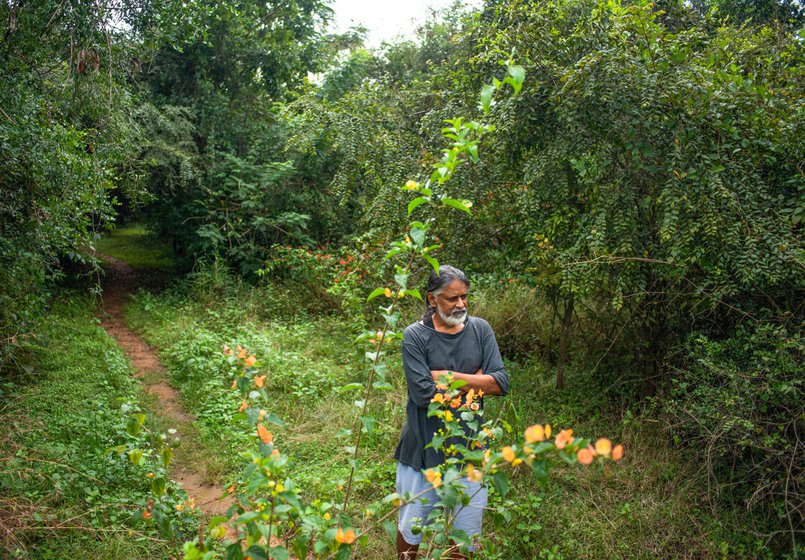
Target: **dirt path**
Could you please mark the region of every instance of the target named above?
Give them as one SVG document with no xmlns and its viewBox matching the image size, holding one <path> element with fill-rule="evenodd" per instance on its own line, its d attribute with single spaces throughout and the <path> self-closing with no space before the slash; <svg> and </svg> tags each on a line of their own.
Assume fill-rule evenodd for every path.
<svg viewBox="0 0 805 560">
<path fill-rule="evenodd" d="M 152 349 L 136 334 L 126 326 L 123 320 L 123 306 L 128 295 L 136 289 L 137 285 L 136 273 L 127 263 L 114 257 L 98 255 L 105 263 L 106 274 L 103 281 L 103 293 L 102 326 L 116 339 L 131 361 L 134 371 L 134 377 L 140 379 L 145 390 L 157 398 L 159 405 L 158 413 L 169 426 L 175 428 L 180 436 L 187 433 L 189 425 L 194 421 L 193 417 L 183 410 L 178 392 L 167 383 L 166 370 Z M 223 515 L 232 502 L 232 497 L 220 500 L 223 490 L 220 486 L 204 484 L 205 476 L 202 465 L 190 464 L 181 464 L 177 457 L 171 468 L 171 475 L 174 480 L 180 483 L 190 498 L 194 499 L 197 506 L 207 515 Z"/>
</svg>

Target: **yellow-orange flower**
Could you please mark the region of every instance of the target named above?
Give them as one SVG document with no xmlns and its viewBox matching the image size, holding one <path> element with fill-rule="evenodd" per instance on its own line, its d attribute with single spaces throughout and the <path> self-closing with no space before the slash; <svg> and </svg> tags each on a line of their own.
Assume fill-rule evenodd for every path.
<svg viewBox="0 0 805 560">
<path fill-rule="evenodd" d="M 263 442 L 267 445 L 273 442 L 273 434 L 266 429 L 262 424 L 257 424 L 257 431 L 258 435 Z"/>
<path fill-rule="evenodd" d="M 453 408 L 459 408 L 461 405 L 461 399 L 459 398 L 455 398 L 450 401 L 450 407 Z"/>
<path fill-rule="evenodd" d="M 577 456 L 579 463 L 584 465 L 588 465 L 592 463 L 594 456 L 593 451 L 589 447 L 581 449 L 577 452 Z"/>
<path fill-rule="evenodd" d="M 437 391 L 446 391 L 449 389 L 448 385 L 445 384 L 440 382 L 441 383 L 437 383 L 436 386 Z"/>
<path fill-rule="evenodd" d="M 515 459 L 515 453 L 513 448 L 509 446 L 507 446 L 502 449 L 502 455 L 503 459 L 510 463 Z"/>
<path fill-rule="evenodd" d="M 572 436 L 573 432 L 572 428 L 567 430 L 561 430 L 557 436 L 555 440 L 555 445 L 558 449 L 562 449 L 568 444 L 570 444 L 574 441 Z"/>
<path fill-rule="evenodd" d="M 255 376 L 254 379 L 255 384 L 258 388 L 262 388 L 264 385 L 266 377 L 266 375 L 262 375 L 264 376 Z"/>
<path fill-rule="evenodd" d="M 442 484 L 442 478 L 441 480 L 442 474 L 438 470 L 432 469 L 426 469 L 425 474 L 426 480 L 431 483 L 434 488 L 439 488 Z"/>
<path fill-rule="evenodd" d="M 257 361 L 255 356 L 253 355 L 249 355 L 245 360 L 244 364 L 248 367 L 255 365 L 256 361 Z"/>
<path fill-rule="evenodd" d="M 437 392 L 432 399 L 431 402 L 443 403 L 445 398 L 444 394 L 440 392 Z"/>
<path fill-rule="evenodd" d="M 536 424 L 527 428 L 524 434 L 526 443 L 534 443 L 542 441 L 545 439 L 544 427 L 538 424 Z"/>
<path fill-rule="evenodd" d="M 450 421 L 451 423 L 454 419 L 454 417 L 452 413 L 448 410 L 444 412 L 444 421 L 449 423 Z"/>
<path fill-rule="evenodd" d="M 471 463 L 467 465 L 467 478 L 472 482 L 477 483 L 481 481 L 483 477 L 483 471 L 478 469 Z"/>
<path fill-rule="evenodd" d="M 356 540 L 356 535 L 354 531 L 350 529 L 345 532 L 343 529 L 339 529 L 336 534 L 335 539 L 338 542 L 344 544 L 351 544 Z"/>
<path fill-rule="evenodd" d="M 258 420 L 260 420 L 260 421 L 266 416 L 267 412 L 265 409 L 260 409 L 258 416 Z"/>
<path fill-rule="evenodd" d="M 231 387 L 232 391 L 233 390 L 237 388 L 237 381 L 235 380 L 233 380 Z"/>
<path fill-rule="evenodd" d="M 385 287 L 384 292 L 385 297 L 390 298 L 392 297 L 392 293 L 390 289 Z"/>
<path fill-rule="evenodd" d="M 466 394 L 466 399 L 465 399 L 467 403 L 472 403 L 475 399 L 476 397 L 474 389 L 470 389 Z"/>
<path fill-rule="evenodd" d="M 247 401 L 244 400 L 239 408 L 239 412 L 243 412 L 248 406 L 248 405 Z"/>
<path fill-rule="evenodd" d="M 419 183 L 413 180 L 410 180 L 406 182 L 405 186 L 406 190 L 415 190 L 419 187 Z"/>
<path fill-rule="evenodd" d="M 605 438 L 601 438 L 596 441 L 595 446 L 595 453 L 598 455 L 609 456 L 612 450 L 612 446 L 611 441 Z"/>
<path fill-rule="evenodd" d="M 613 448 L 612 452 L 611 457 L 613 461 L 618 461 L 623 457 L 624 449 L 622 445 L 618 444 Z"/>
<path fill-rule="evenodd" d="M 545 436 L 546 439 L 550 439 L 552 431 L 551 426 L 548 424 L 546 424 L 544 428 Z"/>
</svg>

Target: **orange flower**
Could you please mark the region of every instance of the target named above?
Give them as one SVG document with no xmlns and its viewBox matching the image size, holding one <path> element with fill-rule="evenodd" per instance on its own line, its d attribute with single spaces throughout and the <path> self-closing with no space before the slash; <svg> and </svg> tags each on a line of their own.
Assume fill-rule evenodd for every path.
<svg viewBox="0 0 805 560">
<path fill-rule="evenodd" d="M 555 445 L 558 449 L 562 449 L 568 444 L 570 444 L 574 441 L 572 436 L 573 432 L 572 428 L 567 430 L 561 430 L 557 436 L 555 440 Z"/>
<path fill-rule="evenodd" d="M 432 399 L 431 402 L 443 403 L 445 398 L 444 394 L 440 392 L 437 392 Z"/>
<path fill-rule="evenodd" d="M 245 349 L 242 346 L 238 345 L 237 348 L 238 352 L 237 357 L 238 359 L 242 359 L 246 358 L 247 354 Z"/>
<path fill-rule="evenodd" d="M 534 443 L 542 441 L 545 439 L 545 435 L 543 426 L 536 424 L 529 427 L 525 430 L 524 436 L 527 443 Z"/>
<path fill-rule="evenodd" d="M 477 483 L 481 481 L 483 477 L 483 471 L 478 469 L 471 463 L 467 465 L 467 478 L 472 482 Z"/>
<path fill-rule="evenodd" d="M 502 449 L 502 453 L 503 459 L 510 463 L 515 459 L 515 453 L 513 448 L 509 446 L 507 446 Z"/>
<path fill-rule="evenodd" d="M 453 408 L 459 408 L 461 405 L 461 399 L 459 398 L 455 398 L 450 401 L 450 407 Z"/>
<path fill-rule="evenodd" d="M 255 376 L 254 379 L 255 384 L 258 388 L 262 388 L 264 385 L 266 377 L 266 375 L 262 375 L 264 376 Z"/>
<path fill-rule="evenodd" d="M 257 424 L 257 433 L 261 440 L 267 445 L 273 442 L 273 434 L 266 429 L 262 424 Z"/>
<path fill-rule="evenodd" d="M 427 469 L 425 472 L 425 476 L 428 482 L 432 484 L 435 489 L 441 486 L 442 482 L 441 478 L 442 476 L 441 472 L 434 469 Z"/>
<path fill-rule="evenodd" d="M 474 389 L 470 389 L 466 394 L 466 399 L 465 399 L 467 403 L 472 403 L 475 399 L 476 397 Z"/>
<path fill-rule="evenodd" d="M 469 405 L 470 410 L 474 411 L 478 411 L 480 408 L 480 404 L 477 402 L 471 402 Z"/>
<path fill-rule="evenodd" d="M 233 483 L 227 490 L 228 493 L 233 493 L 235 489 L 235 485 Z"/>
<path fill-rule="evenodd" d="M 612 450 L 612 446 L 611 441 L 605 438 L 601 438 L 596 441 L 595 446 L 595 453 L 598 455 L 609 456 Z"/>
<path fill-rule="evenodd" d="M 390 289 L 385 287 L 384 292 L 385 297 L 390 298 L 392 297 L 392 293 Z"/>
<path fill-rule="evenodd" d="M 436 386 L 437 391 L 446 391 L 449 389 L 448 385 L 447 385 L 443 383 L 437 383 Z"/>
<path fill-rule="evenodd" d="M 152 515 L 150 511 L 145 511 L 142 516 L 144 520 L 145 519 L 149 519 L 153 516 Z"/>
<path fill-rule="evenodd" d="M 239 412 L 243 412 L 248 406 L 248 405 L 247 401 L 244 400 L 239 408 Z"/>
<path fill-rule="evenodd" d="M 618 461 L 623 457 L 624 449 L 622 445 L 618 444 L 613 448 L 612 452 L 611 457 L 613 461 Z"/>
<path fill-rule="evenodd" d="M 339 528 L 335 536 L 335 540 L 340 543 L 345 544 L 351 544 L 356 540 L 356 535 L 354 531 L 350 529 L 344 532 L 344 530 Z"/>
<path fill-rule="evenodd" d="M 551 428 L 552 427 L 548 424 L 546 424 L 544 428 L 545 436 L 546 439 L 550 439 L 552 431 Z"/>
<path fill-rule="evenodd" d="M 592 463 L 594 456 L 593 451 L 589 447 L 581 449 L 577 452 L 577 456 L 579 463 L 584 465 L 588 465 Z"/>
<path fill-rule="evenodd" d="M 231 387 L 232 391 L 233 390 L 237 388 L 237 384 L 236 380 L 233 380 Z"/>
<path fill-rule="evenodd" d="M 224 355 L 228 356 L 233 354 L 233 350 L 230 348 L 225 344 L 223 346 L 223 351 Z"/>
<path fill-rule="evenodd" d="M 254 355 L 250 355 L 246 358 L 245 362 L 245 366 L 248 367 L 255 365 L 256 361 L 257 361 L 255 356 Z"/>
</svg>

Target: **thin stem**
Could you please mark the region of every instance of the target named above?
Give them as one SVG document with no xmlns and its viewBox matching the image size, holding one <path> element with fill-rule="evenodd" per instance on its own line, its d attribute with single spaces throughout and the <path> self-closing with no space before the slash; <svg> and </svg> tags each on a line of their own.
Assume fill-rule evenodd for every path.
<svg viewBox="0 0 805 560">
<path fill-rule="evenodd" d="M 382 335 L 378 342 L 373 363 L 371 367 L 362 405 L 361 412 L 356 423 L 357 433 L 348 480 L 346 487 L 343 505 L 343 510 L 346 511 L 351 492 L 351 487 L 353 482 L 362 435 L 361 419 L 365 416 L 372 388 L 376 368 L 381 359 L 381 352 L 389 326 L 387 321 L 382 331 Z M 400 296 L 400 290 L 397 290 L 394 299 L 390 308 L 392 311 L 396 309 Z M 404 274 L 408 274 L 413 263 L 414 253 L 412 252 L 411 257 L 404 270 Z"/>
</svg>

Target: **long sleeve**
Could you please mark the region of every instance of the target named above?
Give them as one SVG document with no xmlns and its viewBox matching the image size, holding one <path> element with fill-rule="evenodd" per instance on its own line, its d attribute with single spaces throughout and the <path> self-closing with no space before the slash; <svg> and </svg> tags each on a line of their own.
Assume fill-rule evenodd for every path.
<svg viewBox="0 0 805 560">
<path fill-rule="evenodd" d="M 506 395 L 509 390 L 509 380 L 494 333 L 491 327 L 484 321 L 486 328 L 482 339 L 483 353 L 483 363 L 482 372 L 493 377 L 501 390 L 501 395 Z"/>
<path fill-rule="evenodd" d="M 409 395 L 418 408 L 427 408 L 436 392 L 435 383 L 425 356 L 425 349 L 421 340 L 417 340 L 406 332 L 402 345 L 402 358 Z"/>
</svg>

